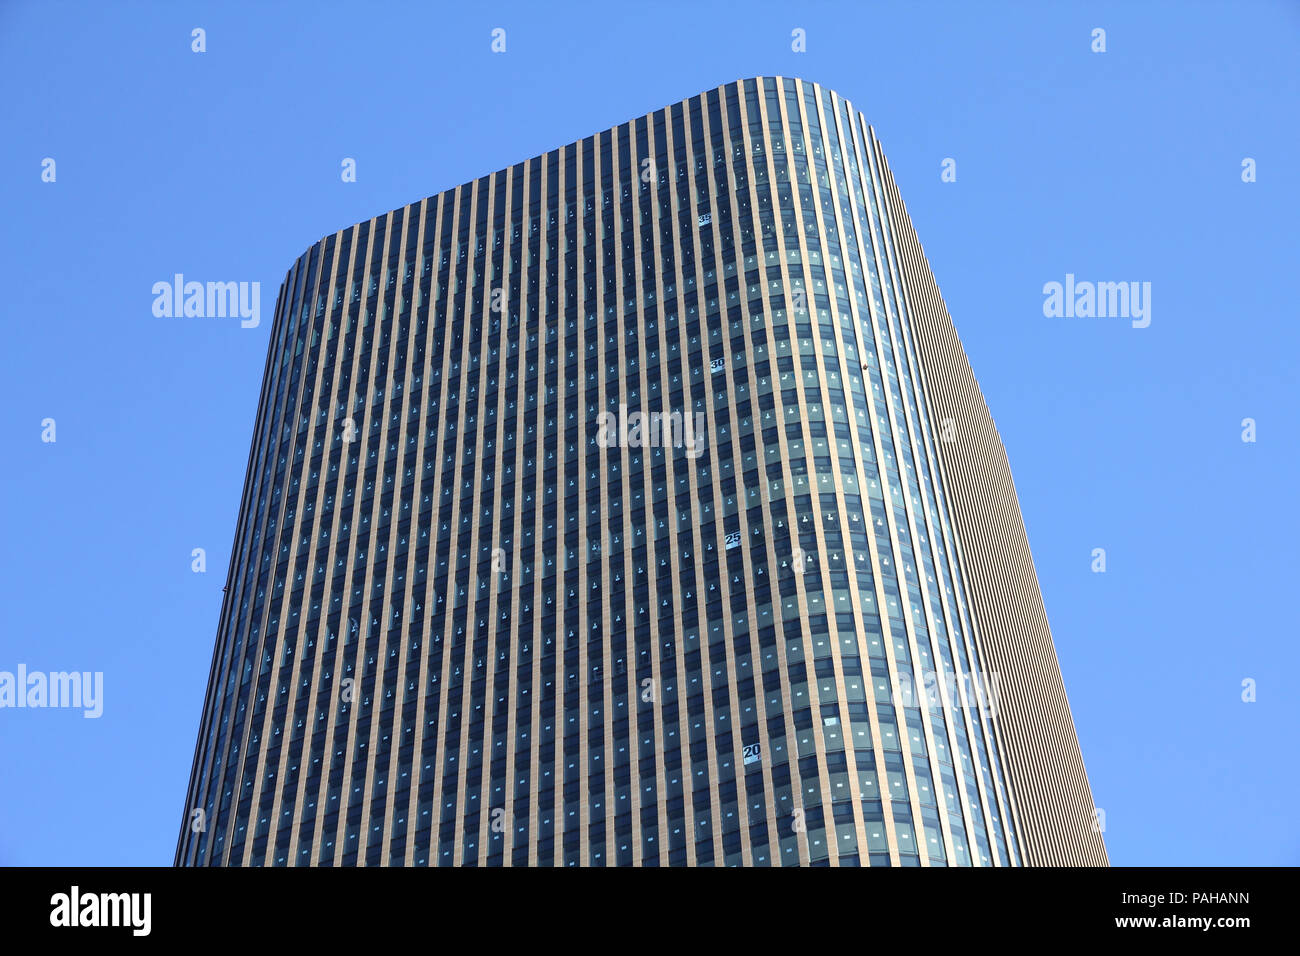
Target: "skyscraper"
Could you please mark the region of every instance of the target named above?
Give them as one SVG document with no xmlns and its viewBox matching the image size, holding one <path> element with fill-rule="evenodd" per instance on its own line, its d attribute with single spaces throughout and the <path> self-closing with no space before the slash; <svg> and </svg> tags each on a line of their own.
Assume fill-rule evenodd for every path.
<svg viewBox="0 0 1300 956">
<path fill-rule="evenodd" d="M 764 77 L 733 83 L 324 238 L 293 264 L 280 292 L 177 858 L 178 864 L 311 865 L 1009 865 L 1107 862 L 1005 455 L 871 129 L 838 94 L 798 79 Z"/>
</svg>

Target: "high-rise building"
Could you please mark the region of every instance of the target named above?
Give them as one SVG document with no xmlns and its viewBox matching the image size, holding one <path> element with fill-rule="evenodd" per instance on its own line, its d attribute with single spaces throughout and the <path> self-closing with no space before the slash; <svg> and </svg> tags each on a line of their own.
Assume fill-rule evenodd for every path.
<svg viewBox="0 0 1300 956">
<path fill-rule="evenodd" d="M 727 85 L 324 238 L 294 263 L 280 292 L 177 858 L 179 864 L 274 865 L 964 865 L 1105 864 L 1106 858 L 1005 455 L 871 129 L 838 94 L 799 79 L 764 77 Z"/>
</svg>

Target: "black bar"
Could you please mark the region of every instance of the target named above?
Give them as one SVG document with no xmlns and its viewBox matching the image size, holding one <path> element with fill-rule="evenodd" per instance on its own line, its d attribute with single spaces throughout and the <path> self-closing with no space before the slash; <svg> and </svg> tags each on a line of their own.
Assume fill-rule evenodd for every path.
<svg viewBox="0 0 1300 956">
<path fill-rule="evenodd" d="M 1100 937 L 1185 943 L 1195 936 L 1226 946 L 1261 928 L 1286 933 L 1288 923 L 1277 913 L 1290 894 L 1295 872 L 1285 869 L 1137 868 L 1083 869 L 860 869 L 837 871 L 578 870 L 561 873 L 520 870 L 286 869 L 0 868 L 0 920 L 7 948 L 23 939 L 77 936 L 81 943 L 154 940 L 202 945 L 327 944 L 434 950 L 447 946 L 496 948 L 508 938 L 542 949 L 620 945 L 692 945 L 715 938 L 729 949 L 749 935 L 768 945 L 787 935 L 804 949 L 835 938 L 868 948 L 883 938 L 981 943 L 1083 941 Z M 76 886 L 79 920 L 118 918 L 118 927 L 52 925 L 71 922 L 72 887 Z M 144 929 L 144 896 L 103 898 L 100 894 L 148 894 L 148 934 Z"/>
</svg>

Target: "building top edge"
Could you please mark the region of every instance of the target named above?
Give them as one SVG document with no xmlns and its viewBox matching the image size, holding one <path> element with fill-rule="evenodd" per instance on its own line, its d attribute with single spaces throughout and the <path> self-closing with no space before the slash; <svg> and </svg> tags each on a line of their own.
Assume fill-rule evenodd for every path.
<svg viewBox="0 0 1300 956">
<path fill-rule="evenodd" d="M 476 182 L 488 180 L 565 150 L 581 147 L 588 142 L 616 132 L 621 128 L 705 96 L 712 92 L 738 88 L 751 81 L 778 82 L 792 79 L 804 86 L 826 93 L 845 103 L 851 115 L 855 113 L 852 102 L 832 88 L 806 78 L 781 74 L 755 74 L 718 84 L 602 129 L 577 139 L 530 156 L 442 190 L 420 197 L 409 202 L 378 213 L 365 219 L 350 223 L 322 236 L 305 248 L 295 261 L 300 262 L 330 239 L 358 226 L 412 207 L 473 186 Z"/>
</svg>

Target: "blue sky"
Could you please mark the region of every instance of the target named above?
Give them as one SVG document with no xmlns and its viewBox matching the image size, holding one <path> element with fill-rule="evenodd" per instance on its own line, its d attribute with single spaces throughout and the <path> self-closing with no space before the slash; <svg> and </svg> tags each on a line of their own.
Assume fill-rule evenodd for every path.
<svg viewBox="0 0 1300 956">
<path fill-rule="evenodd" d="M 0 669 L 103 671 L 104 716 L 64 710 L 0 710 L 0 864 L 170 864 L 179 826 L 257 402 L 275 293 L 290 263 L 320 236 L 739 77 L 778 73 L 817 81 L 848 97 L 876 129 L 1007 448 L 1111 860 L 1115 865 L 1300 864 L 1297 638 L 1286 595 L 1296 593 L 1297 315 L 1300 2 L 1210 3 L 398 4 L 9 3 L 0 4 L 0 155 L 3 435 Z M 236 319 L 155 319 L 151 287 L 178 272 L 198 279 L 260 281 L 263 323 L 244 330 Z M 1043 316 L 1043 285 L 1070 273 L 1082 280 L 1151 282 L 1151 323 Z M 206 548 L 207 574 L 191 572 L 191 549 Z M 490 52 L 492 28 L 507 30 L 506 54 Z M 357 183 L 341 182 L 342 158 L 357 159 Z M 791 52 L 792 29 L 807 30 L 807 53 Z M 190 52 L 193 28 L 206 29 L 207 52 Z M 1093 548 L 1106 549 L 1106 573 L 1091 572 Z M 941 182 L 943 159 L 956 160 L 957 182 Z M 1242 442 L 1242 419 L 1256 420 L 1257 442 Z M 1256 160 L 1257 182 L 1242 182 L 1244 158 Z M 1096 27 L 1106 29 L 1106 53 L 1091 52 Z M 1241 701 L 1244 679 L 1257 681 L 1256 702 Z M 45 418 L 55 419 L 56 442 L 41 441 Z M 42 182 L 44 158 L 55 159 L 56 181 Z"/>
</svg>

